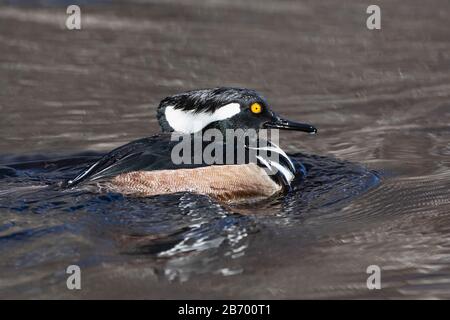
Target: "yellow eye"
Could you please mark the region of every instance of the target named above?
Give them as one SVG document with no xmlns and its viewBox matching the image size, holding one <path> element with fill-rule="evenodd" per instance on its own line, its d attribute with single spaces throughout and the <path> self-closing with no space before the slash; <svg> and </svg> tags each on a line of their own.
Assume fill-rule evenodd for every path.
<svg viewBox="0 0 450 320">
<path fill-rule="evenodd" d="M 250 107 L 251 112 L 257 114 L 261 113 L 262 109 L 262 106 L 258 103 L 253 103 Z"/>
</svg>

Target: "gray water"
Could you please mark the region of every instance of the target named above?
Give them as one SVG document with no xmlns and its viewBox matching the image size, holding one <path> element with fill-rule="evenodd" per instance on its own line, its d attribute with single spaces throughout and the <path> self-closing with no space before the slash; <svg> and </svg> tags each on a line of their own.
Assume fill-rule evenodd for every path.
<svg viewBox="0 0 450 320">
<path fill-rule="evenodd" d="M 82 31 L 67 31 L 64 26 L 68 1 L 0 1 L 0 298 L 444 298 L 450 298 L 450 126 L 450 45 L 449 28 L 450 3 L 446 1 L 374 1 L 382 10 L 382 30 L 370 31 L 365 26 L 367 4 L 355 1 L 208 1 L 174 1 L 82 2 Z M 138 199 L 115 194 L 98 194 L 77 190 L 62 192 L 56 186 L 112 148 L 159 131 L 154 113 L 161 98 L 185 90 L 217 86 L 242 86 L 262 91 L 274 110 L 288 118 L 314 124 L 320 132 L 314 136 L 283 131 L 280 146 L 304 164 L 309 174 L 289 194 L 251 206 L 227 207 L 201 195 L 184 194 Z M 65 268 L 74 263 L 82 269 L 82 291 L 67 290 Z M 377 264 L 381 269 L 381 290 L 366 289 L 366 267 Z"/>
</svg>

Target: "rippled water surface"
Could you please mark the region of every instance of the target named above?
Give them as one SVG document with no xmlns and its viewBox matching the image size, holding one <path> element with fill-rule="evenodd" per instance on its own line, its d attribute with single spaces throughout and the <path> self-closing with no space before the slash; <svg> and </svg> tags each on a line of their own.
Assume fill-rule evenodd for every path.
<svg viewBox="0 0 450 320">
<path fill-rule="evenodd" d="M 424 6 L 422 1 L 375 1 L 382 9 L 382 30 L 370 31 L 365 27 L 365 5 L 356 1 L 208 1 L 115 1 L 82 2 L 82 31 L 64 30 L 66 1 L 0 1 L 0 282 L 0 298 L 326 298 L 450 298 L 450 125 L 450 43 L 448 19 L 450 12 L 449 2 L 434 0 Z M 72 176 L 107 151 L 126 142 L 159 132 L 155 112 L 159 100 L 178 91 L 213 86 L 239 86 L 253 88 L 263 93 L 276 111 L 291 119 L 312 123 L 320 129 L 316 137 L 283 131 L 280 145 L 307 168 L 307 175 L 289 194 L 252 205 L 230 206 L 217 203 L 207 197 L 185 193 L 147 198 L 125 197 L 119 194 L 98 194 L 80 190 L 60 191 L 57 183 Z M 74 263 L 82 269 L 82 291 L 67 291 L 65 268 Z M 382 289 L 374 291 L 366 288 L 366 267 L 377 264 L 382 269 Z"/>
</svg>

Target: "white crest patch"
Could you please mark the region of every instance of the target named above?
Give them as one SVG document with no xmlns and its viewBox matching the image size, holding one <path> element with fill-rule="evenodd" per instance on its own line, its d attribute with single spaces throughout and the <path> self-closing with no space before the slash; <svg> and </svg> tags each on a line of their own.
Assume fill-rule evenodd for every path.
<svg viewBox="0 0 450 320">
<path fill-rule="evenodd" d="M 197 132 L 201 130 L 211 123 L 217 121 L 224 120 L 232 117 L 240 112 L 240 105 L 237 103 L 232 103 L 218 108 L 214 113 L 205 112 L 195 113 L 192 111 L 187 111 L 176 109 L 172 106 L 166 107 L 165 112 L 166 119 L 170 126 L 177 132 L 188 134 Z"/>
</svg>

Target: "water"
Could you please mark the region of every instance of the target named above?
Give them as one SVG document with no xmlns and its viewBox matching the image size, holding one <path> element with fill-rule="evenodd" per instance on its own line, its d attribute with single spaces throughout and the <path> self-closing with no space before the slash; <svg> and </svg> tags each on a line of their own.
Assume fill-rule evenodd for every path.
<svg viewBox="0 0 450 320">
<path fill-rule="evenodd" d="M 0 297 L 43 298 L 365 298 L 450 298 L 450 201 L 449 192 L 450 40 L 448 36 L 449 1 L 436 1 L 424 7 L 421 1 L 411 0 L 406 7 L 397 1 L 376 1 L 382 8 L 382 31 L 365 29 L 365 5 L 349 1 L 301 2 L 238 1 L 187 2 L 130 1 L 126 4 L 104 1 L 81 5 L 85 18 L 82 31 L 64 30 L 65 1 L 0 1 L 0 214 Z M 267 98 L 275 111 L 290 119 L 312 123 L 320 129 L 316 137 L 292 132 L 281 133 L 281 146 L 307 167 L 308 175 L 290 194 L 250 206 L 226 206 L 200 195 L 184 194 L 146 198 L 130 198 L 115 194 L 97 194 L 84 191 L 59 191 L 56 183 L 69 177 L 108 150 L 132 140 L 159 132 L 154 112 L 160 99 L 175 92 L 221 84 L 259 89 Z M 82 268 L 82 291 L 67 291 L 65 268 L 72 263 Z M 366 267 L 375 264 L 382 268 L 382 290 L 370 291 L 366 288 Z"/>
</svg>

